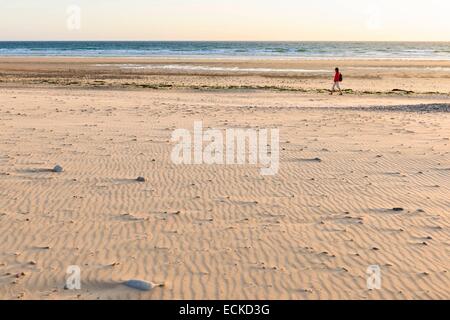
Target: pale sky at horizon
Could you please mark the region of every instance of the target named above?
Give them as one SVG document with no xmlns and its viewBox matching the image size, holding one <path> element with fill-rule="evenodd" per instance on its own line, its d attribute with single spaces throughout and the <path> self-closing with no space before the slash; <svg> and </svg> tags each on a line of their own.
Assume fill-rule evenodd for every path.
<svg viewBox="0 0 450 320">
<path fill-rule="evenodd" d="M 0 0 L 0 40 L 241 40 L 344 41 L 450 41 L 450 0 L 317 0 L 304 3 L 298 0 L 91 0 Z M 81 9 L 81 29 L 71 30 L 67 27 L 68 14 L 67 8 L 71 5 L 78 5 Z"/>
</svg>

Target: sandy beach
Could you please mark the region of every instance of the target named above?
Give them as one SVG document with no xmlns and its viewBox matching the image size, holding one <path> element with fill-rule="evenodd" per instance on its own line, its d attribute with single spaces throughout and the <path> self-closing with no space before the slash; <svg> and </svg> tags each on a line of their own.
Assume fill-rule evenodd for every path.
<svg viewBox="0 0 450 320">
<path fill-rule="evenodd" d="M 450 299 L 450 61 L 356 60 L 197 59 L 153 58 L 47 58 L 1 57 L 0 68 L 0 299 L 391 299 Z M 202 121 L 207 128 L 278 128 L 280 132 L 280 169 L 275 176 L 262 176 L 257 165 L 176 165 L 171 161 L 172 131 L 182 128 L 191 130 L 195 121 Z M 65 290 L 66 269 L 72 265 L 80 266 L 82 290 Z M 366 269 L 377 264 L 382 270 L 382 290 L 368 290 Z M 344 96 L 330 96 L 334 66 L 342 67 Z M 129 279 L 139 279 L 162 285 L 143 293 L 123 285 Z M 65 170 L 59 174 L 51 171 L 57 164 Z M 136 182 L 138 176 L 145 177 L 145 182 Z"/>
<path fill-rule="evenodd" d="M 182 57 L 152 58 L 114 58 L 34 57 L 0 57 L 1 86 L 53 86 L 75 88 L 158 89 L 223 90 L 233 89 L 285 91 L 299 93 L 320 94 L 331 89 L 332 72 L 336 66 L 341 67 L 345 80 L 344 87 L 349 95 L 401 95 L 450 96 L 450 61 L 416 60 L 328 60 L 278 59 L 193 58 Z"/>
</svg>

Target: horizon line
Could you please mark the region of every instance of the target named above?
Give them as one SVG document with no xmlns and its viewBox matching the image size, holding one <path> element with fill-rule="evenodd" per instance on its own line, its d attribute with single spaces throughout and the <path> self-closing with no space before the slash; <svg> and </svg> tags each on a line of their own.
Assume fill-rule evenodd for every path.
<svg viewBox="0 0 450 320">
<path fill-rule="evenodd" d="M 450 43 L 450 40 L 384 40 L 126 40 L 116 39 L 112 40 L 76 39 L 71 39 L 59 40 L 61 39 L 45 40 L 4 40 L 0 39 L 0 42 L 293 42 L 291 43 L 300 42 L 360 42 L 383 43 L 413 43 L 417 42 L 426 43 Z"/>
</svg>

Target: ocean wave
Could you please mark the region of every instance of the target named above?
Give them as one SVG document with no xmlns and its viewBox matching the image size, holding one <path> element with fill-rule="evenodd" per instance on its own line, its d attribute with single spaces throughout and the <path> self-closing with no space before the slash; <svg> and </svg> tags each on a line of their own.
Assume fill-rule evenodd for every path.
<svg viewBox="0 0 450 320">
<path fill-rule="evenodd" d="M 145 57 L 158 57 L 162 56 L 187 57 L 246 57 L 320 59 L 338 59 L 342 58 L 365 59 L 401 59 L 450 60 L 450 43 L 442 42 L 438 43 L 428 42 L 415 43 L 403 42 L 261 42 L 191 42 L 184 41 L 178 42 L 148 41 L 83 41 L 73 42 L 69 41 L 53 42 L 0 42 L 0 56 L 76 56 Z"/>
</svg>

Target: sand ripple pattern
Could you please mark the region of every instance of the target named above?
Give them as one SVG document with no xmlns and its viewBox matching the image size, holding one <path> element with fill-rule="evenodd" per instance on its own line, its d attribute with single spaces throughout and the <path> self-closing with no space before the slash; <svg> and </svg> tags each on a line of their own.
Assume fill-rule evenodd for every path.
<svg viewBox="0 0 450 320">
<path fill-rule="evenodd" d="M 283 104 L 295 106 L 297 97 L 291 95 L 275 96 L 271 93 L 258 93 L 250 98 L 246 95 L 221 93 L 87 91 L 6 89 L 0 96 L 0 298 L 57 299 L 450 299 L 450 148 L 449 144 L 450 120 L 449 114 L 374 110 L 277 108 Z M 262 177 L 255 166 L 176 166 L 170 162 L 170 133 L 177 128 L 191 128 L 194 120 L 203 120 L 212 127 L 279 127 L 281 134 L 281 167 L 278 176 Z M 82 287 L 80 291 L 63 290 L 68 265 L 81 266 Z M 382 268 L 382 290 L 369 291 L 366 286 L 366 268 L 375 264 Z M 142 279 L 166 284 L 149 292 L 137 292 L 120 284 L 127 279 Z M 58 175 L 48 171 L 57 163 L 66 170 Z M 146 176 L 145 184 L 134 181 L 137 176 Z M 392 211 L 399 206 L 404 211 Z"/>
</svg>

